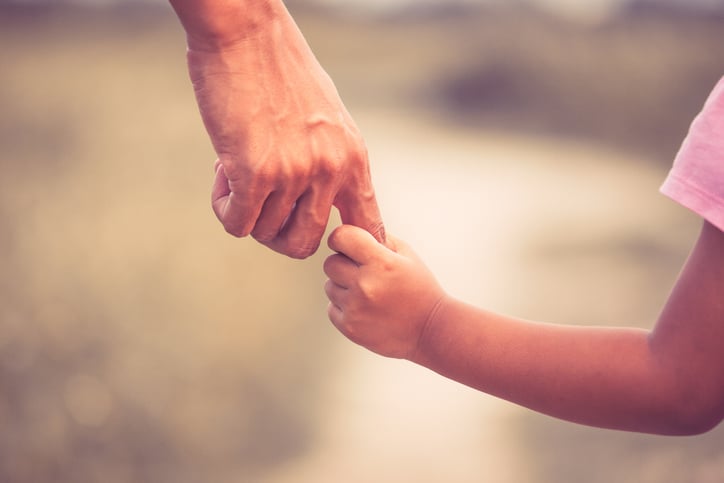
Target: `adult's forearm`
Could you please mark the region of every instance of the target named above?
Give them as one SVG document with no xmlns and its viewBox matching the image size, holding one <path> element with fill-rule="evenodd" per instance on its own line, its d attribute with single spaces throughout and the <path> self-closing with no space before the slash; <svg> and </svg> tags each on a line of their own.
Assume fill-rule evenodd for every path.
<svg viewBox="0 0 724 483">
<path fill-rule="evenodd" d="M 233 45 L 267 27 L 276 20 L 290 16 L 282 0 L 169 0 L 186 31 L 189 48 L 196 50 L 213 50 L 222 49 Z"/>
<path fill-rule="evenodd" d="M 448 300 L 441 308 L 425 335 L 415 361 L 443 375 L 485 392 L 552 416 L 579 423 L 601 427 L 645 432 L 675 434 L 697 432 L 682 415 L 677 384 L 651 351 L 647 331 L 635 329 L 580 327 L 528 322 L 487 312 L 455 300 Z"/>
</svg>

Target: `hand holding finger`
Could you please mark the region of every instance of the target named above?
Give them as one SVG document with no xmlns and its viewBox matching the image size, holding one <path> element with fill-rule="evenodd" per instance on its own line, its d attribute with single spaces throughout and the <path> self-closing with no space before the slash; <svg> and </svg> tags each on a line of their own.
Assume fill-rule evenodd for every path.
<svg viewBox="0 0 724 483">
<path fill-rule="evenodd" d="M 335 230 L 329 237 L 328 246 L 339 253 L 330 256 L 325 262 L 324 269 L 330 280 L 324 289 L 331 303 L 327 311 L 331 322 L 349 339 L 373 351 L 386 356 L 409 358 L 416 353 L 421 334 L 445 294 L 431 273 L 415 253 L 402 241 L 392 236 L 388 238 L 389 248 L 377 242 L 372 235 L 359 227 L 344 225 Z"/>
<path fill-rule="evenodd" d="M 334 230 L 330 235 L 328 239 L 328 244 L 329 248 L 344 255 L 354 262 L 359 265 L 364 265 L 374 259 L 387 256 L 388 249 L 382 245 L 367 231 L 359 227 L 351 225 L 342 225 Z"/>
<path fill-rule="evenodd" d="M 337 253 L 327 257 L 323 265 L 323 271 L 333 282 L 345 288 L 351 287 L 357 275 L 358 269 L 358 265 L 350 259 L 344 255 Z"/>
</svg>

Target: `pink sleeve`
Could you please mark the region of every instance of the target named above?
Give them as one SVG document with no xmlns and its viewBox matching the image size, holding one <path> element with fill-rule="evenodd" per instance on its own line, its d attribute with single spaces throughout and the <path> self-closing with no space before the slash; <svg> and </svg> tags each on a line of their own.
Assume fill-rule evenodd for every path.
<svg viewBox="0 0 724 483">
<path fill-rule="evenodd" d="M 695 212 L 724 232 L 724 78 L 722 78 L 708 98 L 701 113 L 695 118 L 685 139 L 675 159 L 673 166 L 661 188 L 662 193 Z"/>
</svg>

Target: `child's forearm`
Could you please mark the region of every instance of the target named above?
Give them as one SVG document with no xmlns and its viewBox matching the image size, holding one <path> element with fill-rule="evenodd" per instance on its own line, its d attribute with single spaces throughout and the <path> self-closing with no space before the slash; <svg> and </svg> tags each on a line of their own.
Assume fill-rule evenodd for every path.
<svg viewBox="0 0 724 483">
<path fill-rule="evenodd" d="M 414 361 L 448 377 L 480 390 L 552 416 L 583 424 L 618 429 L 668 434 L 683 434 L 704 431 L 687 419 L 686 411 L 682 410 L 683 396 L 667 370 L 661 367 L 650 348 L 648 331 L 634 329 L 581 327 L 534 323 L 510 318 L 481 310 L 453 299 L 446 299 L 424 334 Z"/>
</svg>

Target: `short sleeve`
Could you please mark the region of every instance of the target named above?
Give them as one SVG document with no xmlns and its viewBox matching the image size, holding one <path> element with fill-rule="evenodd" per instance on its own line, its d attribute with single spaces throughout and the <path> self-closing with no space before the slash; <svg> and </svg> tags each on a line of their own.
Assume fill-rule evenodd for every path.
<svg viewBox="0 0 724 483">
<path fill-rule="evenodd" d="M 666 179 L 661 187 L 661 192 L 701 216 L 724 232 L 724 78 L 722 78 L 709 96 L 702 110 L 694 120 Z"/>
</svg>

